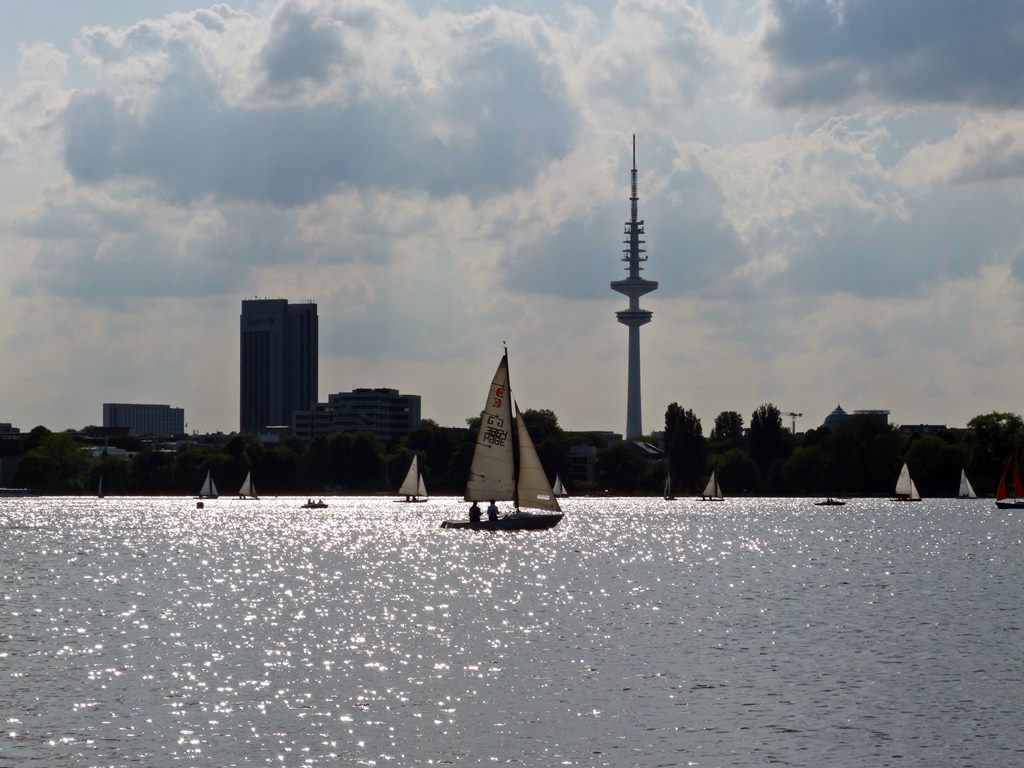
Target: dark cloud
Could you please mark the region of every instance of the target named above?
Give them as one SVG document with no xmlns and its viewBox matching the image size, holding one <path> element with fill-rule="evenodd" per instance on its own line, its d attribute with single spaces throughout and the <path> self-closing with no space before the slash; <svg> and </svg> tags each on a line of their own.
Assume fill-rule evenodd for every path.
<svg viewBox="0 0 1024 768">
<path fill-rule="evenodd" d="M 972 278 L 1016 242 L 1022 232 L 1007 229 L 1004 224 L 1012 215 L 1013 203 L 994 190 L 984 194 L 932 194 L 907 202 L 908 218 L 879 218 L 874 214 L 864 211 L 835 212 L 824 231 L 815 222 L 802 222 L 797 218 L 789 222 L 794 231 L 808 233 L 818 229 L 817 236 L 794 236 L 790 241 L 802 244 L 791 259 L 788 270 L 770 280 L 769 290 L 786 293 L 827 295 L 838 291 L 871 298 L 891 298 L 920 294 L 945 281 Z"/>
<path fill-rule="evenodd" d="M 996 109 L 1012 109 L 1024 106 L 1024 5 L 1017 0 L 988 0 L 981 2 L 958 0 L 848 0 L 836 3 L 772 0 L 772 22 L 762 44 L 776 69 L 766 88 L 768 97 L 779 106 L 835 103 L 861 95 L 893 102 L 929 103 L 962 103 Z"/>
<path fill-rule="evenodd" d="M 325 24 L 322 20 L 292 4 L 284 4 L 272 19 L 272 33 L 263 51 L 262 60 L 269 82 L 273 85 L 285 84 L 304 79 L 320 82 L 326 81 L 332 65 L 337 63 L 343 58 L 343 48 L 334 28 Z"/>
<path fill-rule="evenodd" d="M 659 282 L 658 297 L 692 294 L 711 296 L 734 294 L 737 289 L 728 278 L 746 259 L 745 248 L 733 230 L 720 216 L 721 194 L 709 178 L 695 171 L 673 174 L 668 190 L 649 199 L 644 196 L 642 181 L 640 186 L 639 217 L 645 221 L 645 237 L 648 260 L 644 265 L 643 277 Z M 624 278 L 626 265 L 622 260 L 624 223 L 630 216 L 628 175 L 625 171 L 622 200 L 599 205 L 584 218 L 565 221 L 553 235 L 545 237 L 511 257 L 506 268 L 511 289 L 524 292 L 550 294 L 579 298 L 614 297 L 608 283 Z"/>
<path fill-rule="evenodd" d="M 173 201 L 189 201 L 206 196 L 289 205 L 309 203 L 342 186 L 421 190 L 440 197 L 461 191 L 481 195 L 504 193 L 530 182 L 544 166 L 569 151 L 579 119 L 556 69 L 542 62 L 537 51 L 511 43 L 495 41 L 476 45 L 460 61 L 447 92 L 437 95 L 379 93 L 361 100 L 304 107 L 291 105 L 235 106 L 224 99 L 197 60 L 184 49 L 176 49 L 174 63 L 145 114 L 102 91 L 74 95 L 64 113 L 66 165 L 77 181 L 96 184 L 119 177 L 150 181 L 158 193 Z M 277 77 L 316 73 L 320 64 L 285 62 L 278 61 Z M 430 131 L 432 119 L 456 126 L 461 137 L 445 144 Z"/>
</svg>

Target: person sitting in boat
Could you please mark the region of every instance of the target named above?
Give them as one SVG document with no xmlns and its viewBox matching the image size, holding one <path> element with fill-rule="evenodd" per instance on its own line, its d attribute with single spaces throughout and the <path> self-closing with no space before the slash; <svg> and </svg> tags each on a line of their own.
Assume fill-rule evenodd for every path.
<svg viewBox="0 0 1024 768">
<path fill-rule="evenodd" d="M 496 505 L 494 500 L 491 500 L 487 509 L 488 519 L 491 520 L 496 520 L 498 516 L 498 509 Z"/>
<path fill-rule="evenodd" d="M 481 511 L 479 505 L 474 501 L 469 510 L 469 519 L 471 523 L 479 523 L 481 519 Z"/>
</svg>

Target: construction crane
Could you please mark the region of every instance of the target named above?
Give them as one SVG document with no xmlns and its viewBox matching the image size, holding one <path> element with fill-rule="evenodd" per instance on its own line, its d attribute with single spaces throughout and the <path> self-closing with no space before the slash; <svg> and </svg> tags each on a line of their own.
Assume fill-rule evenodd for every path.
<svg viewBox="0 0 1024 768">
<path fill-rule="evenodd" d="M 804 416 L 803 414 L 798 412 L 785 412 L 783 415 L 789 416 L 791 419 L 791 434 L 795 435 L 796 433 L 795 424 L 796 418 Z"/>
</svg>

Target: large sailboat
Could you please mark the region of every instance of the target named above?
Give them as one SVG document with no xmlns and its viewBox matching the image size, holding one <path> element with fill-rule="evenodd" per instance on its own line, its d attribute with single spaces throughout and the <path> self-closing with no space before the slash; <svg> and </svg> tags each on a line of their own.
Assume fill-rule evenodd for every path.
<svg viewBox="0 0 1024 768">
<path fill-rule="evenodd" d="M 911 476 L 907 463 L 904 462 L 895 487 L 895 496 L 897 501 L 912 502 L 917 502 L 921 501 L 921 497 Z"/>
<path fill-rule="evenodd" d="M 207 475 L 198 495 L 199 499 L 210 498 L 215 499 L 220 495 L 212 478 L 211 472 L 208 470 Z"/>
<path fill-rule="evenodd" d="M 712 501 L 720 501 L 724 500 L 724 495 L 717 479 L 716 472 L 713 471 L 707 484 L 702 493 L 702 499 Z"/>
<path fill-rule="evenodd" d="M 1017 453 L 1015 449 L 1002 472 L 996 495 L 996 505 L 1001 509 L 1024 509 L 1024 486 L 1021 479 L 1017 458 Z M 1008 491 L 1008 480 L 1012 474 L 1014 496 L 1010 497 Z"/>
<path fill-rule="evenodd" d="M 967 477 L 964 469 L 962 469 L 958 494 L 959 498 L 975 499 L 977 496 L 970 482 Z"/>
<path fill-rule="evenodd" d="M 558 524 L 563 517 L 556 497 L 544 471 L 519 409 L 510 392 L 508 357 L 506 350 L 493 377 L 480 421 L 464 497 L 469 502 L 513 501 L 513 511 L 488 519 L 444 520 L 441 527 L 489 530 L 523 530 L 549 528 Z M 526 510 L 540 510 L 534 513 Z"/>
<path fill-rule="evenodd" d="M 403 482 L 398 490 L 398 495 L 405 497 L 396 501 L 415 503 L 427 501 L 427 492 L 423 478 L 418 468 L 418 456 L 414 455 L 408 471 Z"/>
<path fill-rule="evenodd" d="M 243 499 L 245 498 L 258 499 L 251 476 L 251 471 L 247 473 L 247 474 L 245 479 L 238 492 L 238 496 Z"/>
</svg>

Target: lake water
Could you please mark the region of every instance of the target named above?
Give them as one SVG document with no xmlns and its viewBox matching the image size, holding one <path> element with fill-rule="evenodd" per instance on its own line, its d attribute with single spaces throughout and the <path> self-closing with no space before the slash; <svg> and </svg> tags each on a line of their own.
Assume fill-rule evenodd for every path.
<svg viewBox="0 0 1024 768">
<path fill-rule="evenodd" d="M 348 765 L 683 766 L 1024 766 L 1024 664 L 1022 516 L 986 501 L 926 500 L 918 505 L 855 499 L 844 507 L 815 507 L 810 500 L 746 499 L 714 503 L 652 499 L 568 499 L 562 525 L 539 533 L 487 533 L 439 529 L 442 518 L 464 515 L 466 505 L 450 498 L 410 506 L 385 499 L 329 499 L 328 510 L 300 510 L 303 499 L 215 500 L 201 510 L 184 498 L 0 498 L 0 766 L 328 766 Z"/>
</svg>

